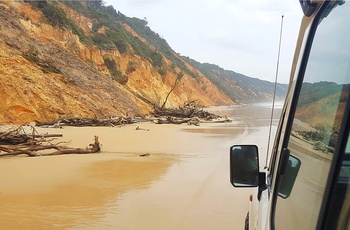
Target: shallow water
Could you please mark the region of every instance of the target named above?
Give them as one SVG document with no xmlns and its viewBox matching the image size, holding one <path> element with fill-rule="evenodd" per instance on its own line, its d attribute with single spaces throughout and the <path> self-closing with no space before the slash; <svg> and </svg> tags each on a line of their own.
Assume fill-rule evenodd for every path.
<svg viewBox="0 0 350 230">
<path fill-rule="evenodd" d="M 262 154 L 265 150 L 267 142 L 270 108 L 248 105 L 243 107 L 239 106 L 216 110 L 211 108 L 213 112 L 230 117 L 233 122 L 221 124 L 203 124 L 198 127 L 183 125 L 159 125 L 144 123 L 137 125 L 150 131 L 135 130 L 136 124 L 118 128 L 76 128 L 68 127 L 62 130 L 54 130 L 42 129 L 43 132 L 63 133 L 66 140 L 72 140 L 68 146 L 86 146 L 92 140 L 94 135 L 99 135 L 103 146 L 102 153 L 89 155 L 73 155 L 33 158 L 21 157 L 0 159 L 0 201 L 1 205 L 0 214 L 1 228 L 6 229 L 152 229 L 243 229 L 244 218 L 248 209 L 249 189 L 234 189 L 229 182 L 228 150 L 232 144 L 258 144 Z M 150 153 L 149 157 L 139 157 L 139 154 Z"/>
</svg>

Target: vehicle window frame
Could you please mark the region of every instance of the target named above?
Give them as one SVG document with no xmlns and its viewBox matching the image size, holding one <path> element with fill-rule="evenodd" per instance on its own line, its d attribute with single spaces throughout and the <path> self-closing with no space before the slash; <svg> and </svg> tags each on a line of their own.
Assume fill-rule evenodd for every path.
<svg viewBox="0 0 350 230">
<path fill-rule="evenodd" d="M 291 109 L 291 105 L 295 98 L 290 96 L 290 94 L 296 95 L 295 94 L 296 90 L 299 86 L 299 94 L 302 85 L 302 81 L 296 80 L 299 79 L 298 74 L 303 67 L 305 72 L 305 65 L 301 65 L 305 59 L 303 58 L 306 48 L 306 46 L 309 40 L 310 30 L 313 21 L 307 22 L 304 30 L 300 47 L 297 47 L 295 52 L 299 52 L 297 57 L 299 57 L 294 69 L 292 67 L 291 74 L 291 79 L 289 83 L 289 86 L 285 100 L 285 102 L 281 113 L 280 122 L 277 128 L 275 141 L 273 147 L 271 154 L 271 157 L 268 170 L 269 170 L 268 178 L 270 182 L 270 186 L 269 188 L 271 193 L 273 190 L 273 181 L 276 176 L 274 172 L 276 172 L 278 168 L 278 164 L 279 160 L 280 153 L 283 149 L 284 146 L 280 138 L 286 135 L 287 126 L 289 119 L 288 119 Z"/>
<path fill-rule="evenodd" d="M 275 163 L 279 161 L 279 152 L 281 152 L 283 148 L 283 144 L 281 144 L 281 137 L 285 136 L 286 134 L 287 125 L 289 120 L 288 118 L 290 113 L 291 107 L 291 101 L 293 101 L 289 94 L 294 92 L 298 83 L 297 80 L 298 79 L 297 74 L 301 68 L 302 58 L 300 58 L 296 66 L 294 72 L 292 69 L 293 78 L 289 86 L 284 105 L 282 110 L 279 124 L 277 128 L 276 135 L 273 147 L 269 164 L 269 178 L 270 182 L 272 182 L 276 175 L 273 173 L 277 171 L 278 166 L 279 165 Z M 302 44 L 299 50 L 299 57 L 304 57 L 303 56 L 307 41 L 310 30 L 310 25 L 305 28 Z M 273 183 L 270 183 L 270 190 L 273 190 Z M 300 86 L 301 89 L 301 83 Z"/>
<path fill-rule="evenodd" d="M 279 142 L 276 156 L 274 170 L 273 174 L 274 180 L 273 184 L 277 185 L 281 181 L 277 174 L 280 163 L 280 154 L 283 148 L 288 146 L 295 114 L 297 107 L 298 101 L 303 83 L 306 69 L 312 47 L 312 43 L 314 39 L 320 19 L 323 14 L 327 8 L 330 2 L 326 1 L 320 8 L 317 12 L 309 26 L 309 32 L 305 36 L 304 40 L 306 44 L 300 52 L 301 61 L 300 62 L 300 66 L 295 74 L 296 77 L 294 89 L 292 89 L 293 95 L 289 106 L 286 110 L 286 114 L 290 114 L 285 118 L 285 128 L 282 127 L 281 130 L 285 129 L 284 130 L 284 136 L 280 143 Z M 272 229 L 275 229 L 275 221 L 276 207 L 278 196 L 278 186 L 274 186 L 272 190 L 270 217 L 270 225 Z"/>
</svg>

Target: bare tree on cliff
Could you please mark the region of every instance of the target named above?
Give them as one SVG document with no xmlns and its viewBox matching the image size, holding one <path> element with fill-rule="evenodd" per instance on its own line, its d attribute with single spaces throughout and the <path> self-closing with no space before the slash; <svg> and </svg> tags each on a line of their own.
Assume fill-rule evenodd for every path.
<svg viewBox="0 0 350 230">
<path fill-rule="evenodd" d="M 174 84 L 168 93 L 163 104 L 162 103 L 161 109 L 164 109 L 166 103 L 170 94 L 172 93 L 179 81 L 183 76 L 184 75 L 183 72 L 180 72 L 177 76 L 175 80 Z"/>
</svg>

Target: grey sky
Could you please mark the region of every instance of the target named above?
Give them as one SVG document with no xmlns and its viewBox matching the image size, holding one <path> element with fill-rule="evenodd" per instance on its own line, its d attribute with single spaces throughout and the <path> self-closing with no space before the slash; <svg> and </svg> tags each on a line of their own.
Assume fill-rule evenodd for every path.
<svg viewBox="0 0 350 230">
<path fill-rule="evenodd" d="M 113 5 L 115 9 L 129 17 L 146 18 L 150 28 L 164 38 L 172 48 L 176 52 L 200 62 L 205 62 L 218 65 L 225 69 L 234 71 L 248 76 L 271 81 L 275 80 L 279 37 L 281 22 L 281 16 L 284 15 L 283 30 L 278 82 L 288 83 L 290 69 L 302 14 L 301 8 L 298 0 L 209 0 L 105 0 L 106 5 Z"/>
</svg>

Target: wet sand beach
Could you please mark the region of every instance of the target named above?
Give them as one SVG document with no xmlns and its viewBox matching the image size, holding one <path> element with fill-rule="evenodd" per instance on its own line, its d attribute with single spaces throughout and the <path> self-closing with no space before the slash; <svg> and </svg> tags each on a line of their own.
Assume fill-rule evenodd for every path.
<svg viewBox="0 0 350 230">
<path fill-rule="evenodd" d="M 102 144 L 102 152 L 95 154 L 51 156 L 43 157 L 9 157 L 0 159 L 0 217 L 1 229 L 147 229 L 243 229 L 245 215 L 248 209 L 250 189 L 234 189 L 229 182 L 229 147 L 234 144 L 258 144 L 261 152 L 266 149 L 270 108 L 243 106 L 212 108 L 221 115 L 227 115 L 234 120 L 230 123 L 217 124 L 213 123 L 204 123 L 197 127 L 185 125 L 159 125 L 151 123 L 141 123 L 119 127 L 64 127 L 64 129 L 51 129 L 37 128 L 38 133 L 61 133 L 68 146 L 75 147 L 84 147 L 93 142 L 94 135 L 98 135 Z M 150 154 L 144 158 L 139 154 Z M 136 131 L 137 126 L 142 129 Z"/>
</svg>

